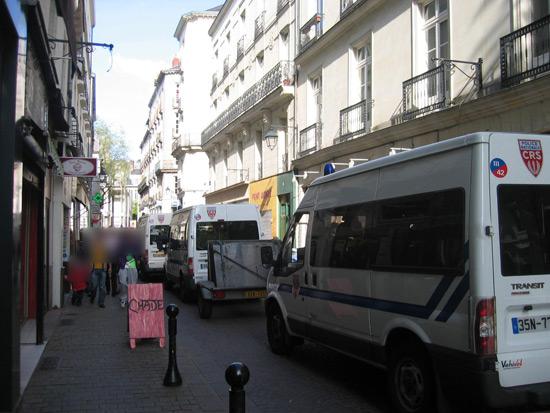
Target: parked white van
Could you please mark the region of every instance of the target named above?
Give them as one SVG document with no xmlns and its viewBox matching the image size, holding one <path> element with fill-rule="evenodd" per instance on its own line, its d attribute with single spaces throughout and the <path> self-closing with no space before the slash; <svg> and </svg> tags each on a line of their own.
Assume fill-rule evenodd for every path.
<svg viewBox="0 0 550 413">
<path fill-rule="evenodd" d="M 266 306 L 268 339 L 273 352 L 283 354 L 305 338 L 387 369 L 391 398 L 398 412 L 430 412 L 439 396 L 453 405 L 482 405 L 494 408 L 550 405 L 550 165 L 544 165 L 544 150 L 550 150 L 550 136 L 483 132 L 452 139 L 376 160 L 317 179 L 308 189 L 295 214 L 269 278 Z M 262 250 L 262 261 L 268 265 L 273 257 Z"/>
<path fill-rule="evenodd" d="M 145 215 L 139 218 L 137 227 L 140 232 L 144 247 L 139 266 L 140 273 L 144 277 L 164 277 L 165 247 L 169 240 L 170 224 L 172 216 L 171 212 L 163 214 L 159 214 Z"/>
<path fill-rule="evenodd" d="M 261 231 L 258 206 L 246 204 L 232 204 L 228 205 L 214 204 L 193 206 L 175 212 L 170 223 L 170 239 L 166 263 L 166 282 L 168 286 L 175 285 L 179 286 L 182 300 L 189 301 L 195 297 L 197 282 L 208 280 L 208 242 L 214 240 L 253 240 L 264 239 L 264 235 Z"/>
</svg>

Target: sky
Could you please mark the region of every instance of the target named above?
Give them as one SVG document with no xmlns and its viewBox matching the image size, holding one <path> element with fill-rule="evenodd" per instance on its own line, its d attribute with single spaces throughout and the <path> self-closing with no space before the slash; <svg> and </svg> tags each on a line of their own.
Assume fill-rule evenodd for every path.
<svg viewBox="0 0 550 413">
<path fill-rule="evenodd" d="M 125 138 L 128 145 L 130 159 L 136 160 L 140 158 L 139 145 L 146 131 L 145 123 L 148 116 L 148 102 L 154 90 L 154 82 L 160 70 L 170 67 L 172 59 L 178 48 L 178 42 L 173 36 L 181 15 L 191 11 L 203 11 L 221 4 L 224 0 L 95 0 L 96 24 L 93 33 L 93 42 L 114 44 L 112 59 L 108 49 L 97 48 L 93 55 L 93 70 L 96 75 L 96 106 L 97 118 L 106 122 L 113 130 L 121 133 Z"/>
</svg>

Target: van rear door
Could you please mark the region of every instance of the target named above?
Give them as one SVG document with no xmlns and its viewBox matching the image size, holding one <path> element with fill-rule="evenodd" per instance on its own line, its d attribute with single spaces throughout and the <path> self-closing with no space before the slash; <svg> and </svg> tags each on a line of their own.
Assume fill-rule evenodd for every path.
<svg viewBox="0 0 550 413">
<path fill-rule="evenodd" d="M 509 387 L 550 381 L 550 165 L 545 165 L 544 152 L 550 155 L 550 136 L 511 134 L 493 134 L 490 138 L 490 154 L 489 165 L 491 200 L 491 214 L 494 227 L 493 250 L 497 344 L 497 369 L 502 387 Z"/>
</svg>

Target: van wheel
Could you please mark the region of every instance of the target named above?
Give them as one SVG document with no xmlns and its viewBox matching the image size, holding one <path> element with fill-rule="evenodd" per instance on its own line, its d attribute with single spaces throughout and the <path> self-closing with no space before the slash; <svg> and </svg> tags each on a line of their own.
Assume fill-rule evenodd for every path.
<svg viewBox="0 0 550 413">
<path fill-rule="evenodd" d="M 187 303 L 191 302 L 193 299 L 193 295 L 191 291 L 187 288 L 182 275 L 180 275 L 179 286 L 179 292 L 180 298 L 182 302 Z"/>
<path fill-rule="evenodd" d="M 200 291 L 198 291 L 197 294 L 197 304 L 200 318 L 203 319 L 207 319 L 211 318 L 212 314 L 213 306 L 212 300 L 207 299 L 203 298 L 203 297 Z"/>
<path fill-rule="evenodd" d="M 401 346 L 393 350 L 390 355 L 388 375 L 389 389 L 394 407 L 397 412 L 408 413 L 420 413 L 431 412 L 435 410 L 435 381 L 429 360 L 424 350 L 420 346 L 410 342 L 405 342 L 405 346 Z"/>
<path fill-rule="evenodd" d="M 267 334 L 270 347 L 273 353 L 280 355 L 287 355 L 291 353 L 293 345 L 292 337 L 288 333 L 282 312 L 277 304 L 272 303 L 267 307 L 266 318 Z"/>
</svg>

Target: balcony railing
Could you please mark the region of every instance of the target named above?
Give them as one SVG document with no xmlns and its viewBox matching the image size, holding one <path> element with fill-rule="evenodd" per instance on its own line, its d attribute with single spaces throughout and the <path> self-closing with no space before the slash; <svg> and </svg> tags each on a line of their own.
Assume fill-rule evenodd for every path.
<svg viewBox="0 0 550 413">
<path fill-rule="evenodd" d="M 534 77 L 542 73 L 550 71 L 550 14 L 505 36 L 500 39 L 500 50 L 501 82 L 503 87 L 509 86 L 520 83 L 523 80 Z"/>
<path fill-rule="evenodd" d="M 213 74 L 212 76 L 211 93 L 212 94 L 216 88 L 218 84 L 218 79 L 216 74 Z"/>
<path fill-rule="evenodd" d="M 243 35 L 238 42 L 237 44 L 237 48 L 236 59 L 238 63 L 243 57 L 244 55 L 244 46 L 245 38 Z"/>
<path fill-rule="evenodd" d="M 350 13 L 367 0 L 340 0 L 340 16 L 341 18 Z"/>
<path fill-rule="evenodd" d="M 265 25 L 265 11 L 264 11 L 256 18 L 255 22 L 254 39 L 256 40 L 264 33 Z"/>
<path fill-rule="evenodd" d="M 145 177 L 144 177 L 139 184 L 137 188 L 138 193 L 142 193 L 149 187 L 147 178 Z"/>
<path fill-rule="evenodd" d="M 155 167 L 155 174 L 166 173 L 177 172 L 177 165 L 174 161 L 170 160 L 164 160 L 157 162 L 157 163 Z"/>
<path fill-rule="evenodd" d="M 200 142 L 193 142 L 192 137 L 190 133 L 184 133 L 179 136 L 173 138 L 172 143 L 172 156 L 177 157 L 187 150 L 189 150 L 193 146 L 200 146 Z"/>
<path fill-rule="evenodd" d="M 300 32 L 300 51 L 303 51 L 318 38 L 322 35 L 322 16 L 319 12 L 314 15 L 301 27 Z"/>
<path fill-rule="evenodd" d="M 281 61 L 257 82 L 235 101 L 210 124 L 202 133 L 202 145 L 206 144 L 222 130 L 271 93 L 281 86 L 290 86 L 294 84 L 294 63 L 291 61 Z"/>
<path fill-rule="evenodd" d="M 277 5 L 277 13 L 279 13 L 289 4 L 289 0 L 278 0 Z"/>
<path fill-rule="evenodd" d="M 440 65 L 428 71 L 403 82 L 403 120 L 409 120 L 434 110 L 442 108 L 448 105 L 450 72 L 446 69 L 445 63 Z"/>
<path fill-rule="evenodd" d="M 320 123 L 315 123 L 300 131 L 299 136 L 299 152 L 301 156 L 306 155 L 317 150 L 321 135 L 321 127 Z"/>
<path fill-rule="evenodd" d="M 229 57 L 227 57 L 224 59 L 223 66 L 223 78 L 224 80 L 227 76 L 229 72 Z"/>
<path fill-rule="evenodd" d="M 229 185 L 238 183 L 243 182 L 248 182 L 249 180 L 249 173 L 248 169 L 245 169 L 239 168 L 237 169 L 227 169 L 227 175 L 228 173 L 227 180 Z"/>
<path fill-rule="evenodd" d="M 372 101 L 362 100 L 362 101 L 340 111 L 340 136 L 335 139 L 334 143 L 339 143 L 351 139 L 355 136 L 369 131 L 371 124 L 371 113 Z"/>
</svg>

